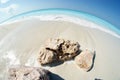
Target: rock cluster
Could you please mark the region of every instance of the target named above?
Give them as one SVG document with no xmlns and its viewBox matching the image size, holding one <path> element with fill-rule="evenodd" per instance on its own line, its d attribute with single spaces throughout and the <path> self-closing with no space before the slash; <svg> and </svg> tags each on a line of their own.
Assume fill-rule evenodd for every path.
<svg viewBox="0 0 120 80">
<path fill-rule="evenodd" d="M 9 73 L 8 80 L 50 80 L 48 75 L 49 71 L 46 70 L 41 68 L 35 67 L 30 67 L 22 66 L 18 66 L 20 67 L 11 68 L 9 69 Z"/>
<path fill-rule="evenodd" d="M 38 58 L 39 63 L 42 65 L 54 62 L 55 61 L 62 61 L 69 60 L 74 57 L 75 57 L 75 62 L 79 67 L 80 68 L 87 72 L 91 70 L 93 66 L 94 63 L 95 53 L 90 51 L 86 49 L 87 50 L 83 51 L 79 54 L 80 50 L 80 46 L 78 42 L 70 41 L 71 40 L 58 39 L 54 39 L 50 38 L 52 39 L 48 39 L 44 45 L 44 46 L 40 48 L 40 50 Z M 48 75 L 49 71 L 41 68 L 35 67 L 18 66 L 16 67 L 14 67 L 9 69 L 9 73 L 8 80 L 50 80 L 49 76 Z M 95 80 L 97 80 L 96 78 Z"/>
<path fill-rule="evenodd" d="M 77 56 L 75 57 L 75 61 L 78 66 L 82 69 L 87 72 L 88 71 L 90 71 L 93 65 L 94 61 L 95 53 L 92 52 L 86 49 L 86 50 L 82 52 Z"/>
<path fill-rule="evenodd" d="M 74 42 L 69 40 L 59 39 L 54 39 L 50 38 L 52 39 L 48 39 L 45 44 L 44 47 L 41 48 L 40 51 L 38 59 L 41 65 L 42 64 L 46 64 L 56 61 L 63 61 L 68 60 L 76 56 L 77 55 L 78 55 L 79 50 L 80 46 L 78 42 Z"/>
</svg>

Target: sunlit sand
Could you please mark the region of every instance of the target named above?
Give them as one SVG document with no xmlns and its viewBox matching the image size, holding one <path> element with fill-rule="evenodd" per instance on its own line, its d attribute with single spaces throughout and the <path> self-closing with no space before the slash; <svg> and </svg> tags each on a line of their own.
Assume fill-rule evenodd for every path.
<svg viewBox="0 0 120 80">
<path fill-rule="evenodd" d="M 3 25 L 0 25 L 0 80 L 6 80 L 5 76 L 8 69 L 11 65 L 22 65 L 40 67 L 40 65 L 37 61 L 37 56 L 39 52 L 40 47 L 46 39 L 51 38 L 56 38 L 54 37 L 67 39 L 77 41 L 79 42 L 81 46 L 80 48 L 83 50 L 88 49 L 92 51 L 96 51 L 96 56 L 93 69 L 89 72 L 85 72 L 77 67 L 74 61 L 67 61 L 59 65 L 50 67 L 50 66 L 43 67 L 58 75 L 63 79 L 68 80 L 93 80 L 97 78 L 105 80 L 116 80 L 120 79 L 120 63 L 119 65 L 120 57 L 120 53 L 119 55 L 120 49 L 120 38 L 119 38 L 101 30 L 89 27 L 84 27 L 84 25 L 81 25 L 77 24 L 67 21 L 43 21 L 37 18 L 30 18 L 28 19 L 19 21 Z"/>
</svg>

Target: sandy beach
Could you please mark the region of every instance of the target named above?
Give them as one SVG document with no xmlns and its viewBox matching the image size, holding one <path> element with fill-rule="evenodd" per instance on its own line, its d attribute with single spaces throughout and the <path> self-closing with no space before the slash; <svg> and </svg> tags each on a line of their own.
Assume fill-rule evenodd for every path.
<svg viewBox="0 0 120 80">
<path fill-rule="evenodd" d="M 53 80 L 93 80 L 96 78 L 106 80 L 119 80 L 120 78 L 120 63 L 119 65 L 120 57 L 120 39 L 112 35 L 107 33 L 100 30 L 82 26 L 82 25 L 75 24 L 71 22 L 63 21 L 42 21 L 38 19 L 34 18 L 31 19 L 4 25 L 0 25 L 0 80 L 5 80 L 6 75 L 5 77 L 6 72 L 11 65 L 24 65 L 31 66 L 40 67 L 40 65 L 37 61 L 37 56 L 39 52 L 40 47 L 44 42 L 46 39 L 51 38 L 62 38 L 77 41 L 79 42 L 81 46 L 80 48 L 83 50 L 88 49 L 94 51 L 96 51 L 96 55 L 94 64 L 93 68 L 90 72 L 86 72 L 82 70 L 77 67 L 73 60 L 71 61 L 67 61 L 63 63 L 58 65 L 49 66 L 43 67 L 54 73 L 57 76 L 53 76 Z"/>
</svg>

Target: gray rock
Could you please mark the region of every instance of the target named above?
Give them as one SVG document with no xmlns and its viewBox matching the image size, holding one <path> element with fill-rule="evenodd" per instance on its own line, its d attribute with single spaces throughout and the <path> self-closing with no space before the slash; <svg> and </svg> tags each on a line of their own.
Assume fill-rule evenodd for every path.
<svg viewBox="0 0 120 80">
<path fill-rule="evenodd" d="M 19 66 L 15 67 L 9 69 L 9 73 L 8 80 L 49 80 L 49 76 L 48 75 L 49 71 L 46 70 L 41 68 L 33 67 Z"/>
</svg>

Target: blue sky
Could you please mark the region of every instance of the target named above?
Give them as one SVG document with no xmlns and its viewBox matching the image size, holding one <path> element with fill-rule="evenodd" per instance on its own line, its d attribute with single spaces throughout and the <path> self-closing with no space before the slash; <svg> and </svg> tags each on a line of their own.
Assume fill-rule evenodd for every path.
<svg viewBox="0 0 120 80">
<path fill-rule="evenodd" d="M 118 0 L 0 0 L 0 21 L 14 15 L 29 11 L 34 10 L 40 9 L 55 8 L 62 8 L 76 10 L 81 11 L 94 15 L 107 21 L 114 25 L 120 29 L 120 8 L 119 10 L 120 5 L 120 1 Z"/>
</svg>

